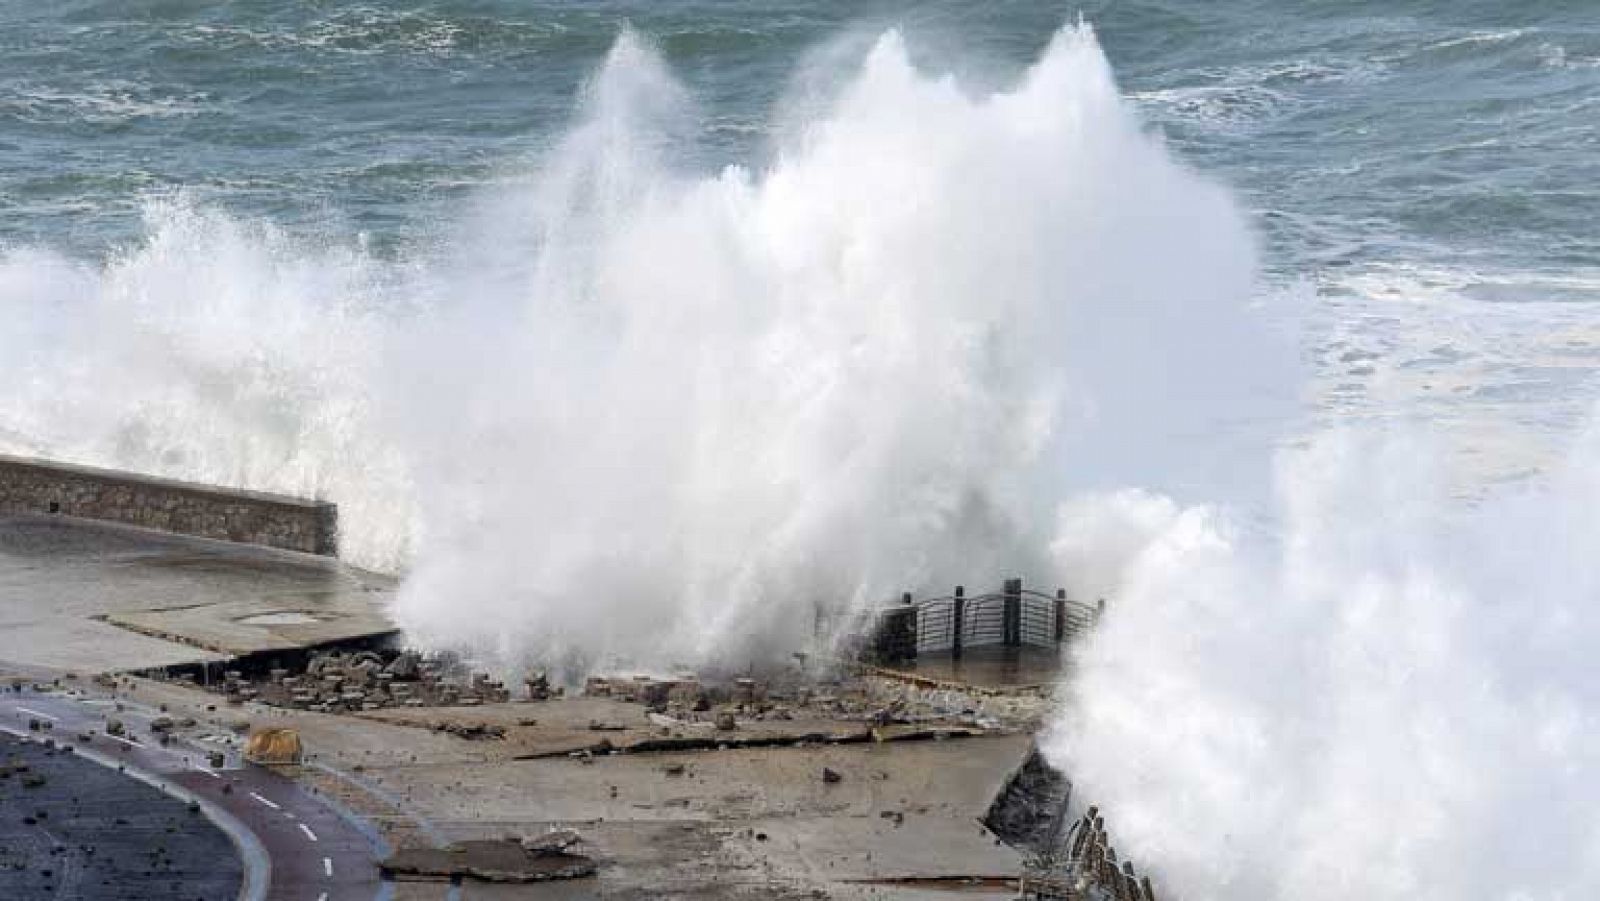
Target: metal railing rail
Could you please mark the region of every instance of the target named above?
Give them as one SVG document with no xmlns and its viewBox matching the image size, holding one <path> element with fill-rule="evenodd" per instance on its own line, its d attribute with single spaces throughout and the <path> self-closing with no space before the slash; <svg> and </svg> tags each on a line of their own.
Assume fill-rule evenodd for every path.
<svg viewBox="0 0 1600 901">
<path fill-rule="evenodd" d="M 1103 600 L 1093 606 L 1067 597 L 1060 589 L 1053 595 L 1023 588 L 1020 579 L 1009 579 L 1001 591 L 969 596 L 960 585 L 952 594 L 916 599 L 907 592 L 899 603 L 874 612 L 874 645 L 880 658 L 914 657 L 918 654 L 947 652 L 959 657 L 965 649 L 992 646 L 1054 648 L 1091 628 L 1103 610 Z"/>
</svg>

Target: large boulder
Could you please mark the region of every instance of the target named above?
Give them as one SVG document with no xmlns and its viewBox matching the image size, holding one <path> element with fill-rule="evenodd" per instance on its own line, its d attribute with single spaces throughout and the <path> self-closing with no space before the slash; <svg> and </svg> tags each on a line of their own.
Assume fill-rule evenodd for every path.
<svg viewBox="0 0 1600 901">
<path fill-rule="evenodd" d="M 244 757 L 251 762 L 270 765 L 297 764 L 303 760 L 303 748 L 299 735 L 295 730 L 284 728 L 270 728 L 256 731 L 249 736 L 245 744 Z"/>
</svg>

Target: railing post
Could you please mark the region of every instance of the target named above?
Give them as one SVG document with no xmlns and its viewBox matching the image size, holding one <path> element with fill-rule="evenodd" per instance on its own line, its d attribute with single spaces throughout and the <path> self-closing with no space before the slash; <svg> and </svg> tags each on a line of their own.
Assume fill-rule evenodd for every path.
<svg viewBox="0 0 1600 901">
<path fill-rule="evenodd" d="M 1066 630 L 1066 593 L 1064 589 L 1058 589 L 1054 603 L 1054 641 L 1058 644 L 1064 641 Z"/>
<path fill-rule="evenodd" d="M 904 625 L 905 657 L 909 660 L 915 660 L 918 656 L 920 649 L 921 637 L 919 617 L 921 613 L 914 603 L 911 592 L 905 592 L 902 599 L 906 608 Z"/>
<path fill-rule="evenodd" d="M 964 596 L 964 586 L 956 586 L 951 608 L 952 638 L 951 652 L 953 658 L 959 659 L 962 655 L 963 632 L 966 600 Z"/>
<path fill-rule="evenodd" d="M 1022 580 L 1018 578 L 1005 580 L 1003 591 L 1004 595 L 1002 630 L 1004 645 L 1011 647 L 1021 646 L 1021 604 Z"/>
</svg>

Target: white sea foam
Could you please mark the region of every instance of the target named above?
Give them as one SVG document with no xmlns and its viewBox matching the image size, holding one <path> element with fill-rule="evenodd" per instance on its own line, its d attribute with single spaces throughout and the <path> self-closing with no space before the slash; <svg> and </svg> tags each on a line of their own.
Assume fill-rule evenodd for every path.
<svg viewBox="0 0 1600 901">
<path fill-rule="evenodd" d="M 134 81 L 122 80 L 89 82 L 79 90 L 62 90 L 45 83 L 27 82 L 0 85 L 0 112 L 26 122 L 85 122 L 102 123 L 144 119 L 158 119 L 188 117 L 203 114 L 212 106 L 212 100 L 205 93 L 188 91 L 178 92 Z"/>
<path fill-rule="evenodd" d="M 13 250 L 0 255 L 0 307 L 6 311 L 6 327 L 0 330 L 0 368 L 6 373 L 0 415 L 14 437 L 7 448 L 207 482 L 336 499 L 341 507 L 353 561 L 390 569 L 402 564 L 412 521 L 399 450 L 382 440 L 375 413 L 379 346 L 384 330 L 373 305 L 383 304 L 390 320 L 393 273 L 382 271 L 358 248 L 314 248 L 265 225 L 242 223 L 177 198 L 148 205 L 148 241 L 96 269 L 38 250 Z"/>
<path fill-rule="evenodd" d="M 1108 811 L 1123 851 L 1157 866 L 1168 896 L 1196 899 L 1572 899 L 1592 897 L 1600 886 L 1600 835 L 1592 815 L 1600 751 L 1600 690 L 1591 675 L 1587 651 L 1600 636 L 1600 618 L 1588 600 L 1600 575 L 1589 548 L 1600 530 L 1600 448 L 1591 434 L 1542 485 L 1494 495 L 1470 507 L 1448 498 L 1430 442 L 1401 430 L 1384 433 L 1334 432 L 1285 457 L 1278 479 L 1281 528 L 1267 536 L 1240 529 L 1225 513 L 1134 495 L 1081 502 L 1057 542 L 1067 564 L 1091 547 L 1104 581 L 1113 582 L 1109 616 L 1083 654 L 1069 705 L 1047 747 L 1085 795 Z"/>
<path fill-rule="evenodd" d="M 805 635 L 816 603 L 864 603 L 979 572 L 1039 571 L 1055 500 L 1070 484 L 1155 480 L 1175 490 L 1210 483 L 1219 468 L 1246 469 L 1230 451 L 1173 448 L 1239 412 L 1231 403 L 1253 388 L 1225 348 L 1268 342 L 1248 312 L 1252 246 L 1228 198 L 1175 165 L 1126 110 L 1087 31 L 1066 30 L 1012 89 L 981 97 L 911 67 L 898 34 L 884 36 L 833 97 L 778 133 L 794 136 L 762 172 L 733 168 L 713 177 L 678 174 L 663 147 L 685 98 L 645 45 L 624 38 L 590 88 L 582 120 L 522 195 L 487 214 L 501 231 L 476 267 L 511 283 L 515 302 L 486 318 L 474 307 L 449 329 L 461 350 L 429 390 L 470 413 L 461 429 L 417 436 L 426 537 L 398 609 L 414 633 L 456 643 L 690 660 L 771 650 Z"/>
</svg>

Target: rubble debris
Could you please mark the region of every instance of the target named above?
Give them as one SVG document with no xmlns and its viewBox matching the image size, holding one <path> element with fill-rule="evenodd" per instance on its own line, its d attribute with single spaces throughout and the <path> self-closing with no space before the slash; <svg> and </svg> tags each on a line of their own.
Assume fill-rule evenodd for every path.
<svg viewBox="0 0 1600 901">
<path fill-rule="evenodd" d="M 547 673 L 543 671 L 537 671 L 525 677 L 524 682 L 527 691 L 528 701 L 544 701 L 561 695 L 561 690 L 550 686 Z"/>
<path fill-rule="evenodd" d="M 504 726 L 482 722 L 462 722 L 442 721 L 434 724 L 435 731 L 451 734 L 466 740 L 499 740 L 505 738 L 506 730 Z"/>
<path fill-rule="evenodd" d="M 242 670 L 229 670 L 210 690 L 220 692 L 231 706 L 252 702 L 324 713 L 345 713 L 398 707 L 467 706 L 510 702 L 511 694 L 502 683 L 481 672 L 460 675 L 448 660 L 426 658 L 415 651 L 327 651 L 313 652 L 298 671 L 281 666 L 268 669 L 265 678 L 247 676 Z M 554 694 L 547 684 L 531 678 L 529 689 L 548 697 Z"/>
<path fill-rule="evenodd" d="M 836 784 L 841 782 L 843 778 L 842 774 L 828 767 L 824 767 L 821 772 L 822 778 L 825 783 L 832 784 Z"/>
<path fill-rule="evenodd" d="M 544 854 L 555 852 L 563 852 L 582 841 L 581 835 L 573 829 L 555 829 L 540 835 L 522 837 L 519 841 L 524 850 L 531 853 Z"/>
</svg>

